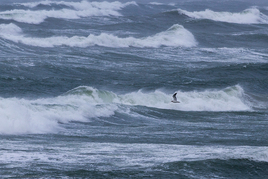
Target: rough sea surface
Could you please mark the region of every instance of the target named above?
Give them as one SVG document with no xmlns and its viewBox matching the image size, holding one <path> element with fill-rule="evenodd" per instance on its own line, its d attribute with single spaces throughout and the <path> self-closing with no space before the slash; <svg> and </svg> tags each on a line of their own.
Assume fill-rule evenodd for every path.
<svg viewBox="0 0 268 179">
<path fill-rule="evenodd" d="M 1 0 L 0 5 L 0 178 L 181 178 L 198 179 L 225 178 L 262 179 L 268 177 L 268 1 L 203 0 L 133 1 L 48 0 L 44 1 L 30 0 Z M 172 95 L 176 92 L 179 103 L 171 103 Z"/>
</svg>

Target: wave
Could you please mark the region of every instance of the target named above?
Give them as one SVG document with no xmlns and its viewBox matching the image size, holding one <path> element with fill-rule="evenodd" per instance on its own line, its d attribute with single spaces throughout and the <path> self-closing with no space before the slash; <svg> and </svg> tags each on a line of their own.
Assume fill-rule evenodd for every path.
<svg viewBox="0 0 268 179">
<path fill-rule="evenodd" d="M 268 24 L 268 16 L 260 12 L 260 10 L 254 7 L 245 10 L 241 12 L 236 13 L 226 12 L 216 12 L 209 9 L 207 9 L 204 11 L 198 11 L 190 12 L 185 10 L 179 9 L 178 8 L 178 12 L 192 18 L 199 19 L 207 19 L 215 21 L 226 22 L 230 23 L 247 24 Z"/>
<path fill-rule="evenodd" d="M 79 89 L 76 90 L 76 94 L 64 95 L 53 98 L 31 100 L 14 98 L 0 98 L 0 119 L 1 117 L 0 133 L 4 134 L 39 133 L 46 133 L 55 131 L 60 129 L 57 123 L 66 123 L 70 121 L 89 121 L 90 118 L 101 117 L 106 117 L 110 116 L 114 114 L 118 107 L 114 104 L 105 102 L 104 100 L 98 97 L 100 95 L 96 89 L 91 88 L 87 88 L 87 90 L 91 95 L 87 94 L 81 95 L 77 94 Z"/>
<path fill-rule="evenodd" d="M 58 5 L 63 5 L 71 7 L 76 9 L 77 10 L 86 10 L 92 7 L 102 9 L 108 8 L 109 9 L 111 8 L 118 9 L 118 10 L 125 7 L 129 5 L 134 5 L 138 6 L 138 4 L 134 1 L 123 3 L 122 3 L 118 1 L 112 2 L 102 1 L 104 2 L 99 2 L 95 1 L 91 2 L 84 0 L 83 0 L 79 2 L 74 2 L 56 1 L 51 1 L 47 0 L 47 1 L 34 2 L 24 3 L 19 3 L 17 4 L 32 8 L 36 7 L 40 5 L 45 5 L 49 6 Z"/>
<path fill-rule="evenodd" d="M 153 92 L 147 93 L 140 90 L 136 92 L 129 93 L 122 95 L 118 95 L 112 92 L 106 91 L 100 91 L 96 89 L 89 87 L 84 86 L 76 88 L 66 93 L 68 95 L 92 95 L 94 91 L 98 95 L 96 99 L 100 97 L 102 102 L 106 103 L 110 103 L 123 105 L 136 106 L 143 106 L 161 109 L 168 109 L 184 111 L 246 111 L 251 110 L 249 106 L 245 103 L 243 98 L 245 94 L 243 88 L 238 85 L 230 87 L 228 87 L 222 90 L 215 90 L 197 91 L 185 92 L 177 91 L 177 97 L 181 102 L 178 106 L 178 104 L 171 103 L 172 94 L 168 94 L 159 90 Z"/>
<path fill-rule="evenodd" d="M 217 91 L 213 91 L 209 90 L 200 92 L 196 91 L 189 92 L 185 92 L 177 91 L 177 99 L 182 103 L 178 104 L 170 103 L 172 94 L 167 94 L 158 90 L 154 92 L 148 94 L 140 91 L 133 93 L 128 94 L 123 97 L 122 103 L 130 105 L 140 105 L 154 108 L 165 109 L 177 110 L 184 111 L 246 111 L 251 110 L 249 106 L 245 104 L 243 100 L 244 91 L 238 84 L 237 86 L 229 87 L 225 89 Z"/>
<path fill-rule="evenodd" d="M 180 46 L 185 47 L 192 47 L 198 45 L 192 33 L 185 29 L 183 26 L 176 24 L 171 27 L 167 30 L 151 36 L 143 38 L 135 38 L 133 37 L 121 38 L 111 34 L 103 33 L 99 35 L 95 35 L 91 34 L 87 37 L 81 36 L 65 37 L 67 36 L 60 36 L 45 38 L 41 38 L 27 37 L 22 34 L 22 30 L 17 26 L 13 23 L 9 24 L 0 24 L 0 37 L 10 40 L 17 43 L 22 43 L 28 45 L 42 47 L 48 47 L 61 46 L 63 45 L 73 47 L 85 47 L 99 45 L 97 46 L 112 47 L 152 47 L 156 48 L 162 46 L 171 46 L 176 47 Z"/>
<path fill-rule="evenodd" d="M 168 4 L 157 2 L 150 2 L 149 5 L 162 6 L 175 6 L 175 4 L 173 3 L 168 3 Z"/>
<path fill-rule="evenodd" d="M 81 86 L 69 91 L 59 97 L 32 100 L 13 98 L 0 98 L 0 119 L 1 117 L 0 133 L 5 134 L 38 133 L 46 133 L 60 130 L 58 123 L 67 123 L 70 121 L 88 121 L 93 118 L 114 116 L 115 112 L 126 113 L 131 106 L 144 106 L 159 109 L 164 109 L 186 111 L 247 111 L 252 109 L 243 101 L 243 89 L 238 85 L 221 90 L 215 91 L 210 90 L 199 92 L 195 91 L 189 92 L 184 92 L 178 91 L 177 97 L 182 102 L 179 104 L 171 103 L 171 98 L 172 94 L 168 94 L 157 90 L 153 92 L 147 93 L 140 91 L 119 95 L 110 91 L 104 91 L 86 86 Z"/>
<path fill-rule="evenodd" d="M 98 16 L 122 16 L 118 11 L 129 5 L 138 5 L 134 2 L 121 3 L 117 1 L 115 2 L 90 2 L 86 1 L 76 2 L 69 2 L 59 1 L 61 2 L 53 1 L 43 1 L 41 2 L 24 3 L 23 5 L 32 8 L 42 4 L 43 5 L 51 5 L 55 4 L 60 5 L 65 5 L 74 9 L 66 9 L 68 8 L 57 10 L 27 10 L 17 9 L 1 12 L 0 13 L 0 19 L 13 20 L 19 22 L 34 24 L 38 24 L 43 23 L 45 19 L 49 18 L 72 19 L 78 19 L 83 17 Z"/>
</svg>

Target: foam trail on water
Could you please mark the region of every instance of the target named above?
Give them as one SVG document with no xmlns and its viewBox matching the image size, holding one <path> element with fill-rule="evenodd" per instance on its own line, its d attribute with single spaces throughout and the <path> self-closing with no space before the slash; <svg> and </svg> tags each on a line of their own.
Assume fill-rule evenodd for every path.
<svg viewBox="0 0 268 179">
<path fill-rule="evenodd" d="M 198 11 L 190 12 L 185 10 L 179 9 L 178 10 L 179 13 L 184 14 L 190 17 L 197 19 L 207 19 L 215 21 L 226 22 L 230 23 L 247 24 L 268 24 L 268 16 L 260 12 L 260 10 L 254 7 L 245 10 L 241 12 L 236 13 L 228 12 L 216 12 L 209 9 L 207 9 L 203 11 Z"/>
<path fill-rule="evenodd" d="M 71 9 L 49 10 L 37 10 L 35 11 L 31 10 L 27 10 L 17 9 L 6 11 L 0 12 L 0 19 L 13 20 L 19 22 L 34 24 L 38 24 L 43 23 L 45 19 L 49 18 L 72 19 L 78 19 L 83 17 L 98 16 L 122 16 L 118 11 L 125 7 L 129 5 L 137 5 L 135 2 L 121 3 L 117 1 L 115 2 L 90 2 L 86 1 L 78 2 L 67 2 L 59 1 L 61 2 L 53 1 L 44 1 L 36 3 L 29 3 L 23 4 L 30 7 L 34 7 L 40 4 L 48 5 L 55 4 L 59 4 L 69 6 L 75 9 Z"/>
<path fill-rule="evenodd" d="M 192 33 L 185 29 L 183 26 L 176 24 L 171 27 L 167 30 L 151 36 L 143 38 L 135 38 L 133 37 L 121 38 L 111 34 L 103 33 L 99 35 L 95 35 L 91 34 L 87 37 L 79 36 L 68 37 L 64 36 L 58 36 L 45 38 L 41 38 L 25 37 L 21 32 L 23 31 L 19 27 L 14 24 L 0 24 L 0 30 L 4 28 L 4 31 L 0 31 L 0 37 L 13 41 L 17 43 L 22 43 L 27 45 L 43 47 L 47 47 L 62 46 L 62 45 L 74 47 L 85 47 L 99 45 L 97 46 L 112 47 L 141 47 L 139 48 L 146 47 L 152 47 L 157 48 L 161 46 L 172 46 L 176 47 L 180 46 L 185 47 L 192 47 L 198 45 Z M 11 32 L 7 31 L 11 28 Z"/>
<path fill-rule="evenodd" d="M 36 143 L 34 148 L 40 149 L 28 151 L 34 147 L 32 145 L 23 143 L 15 142 L 12 143 L 4 141 L 0 146 L 9 152 L 5 152 L 1 155 L 0 162 L 4 164 L 8 162 L 17 163 L 27 165 L 36 161 L 44 164 L 48 163 L 57 166 L 60 164 L 68 164 L 68 168 L 73 165 L 77 167 L 77 163 L 90 164 L 94 163 L 96 167 L 94 168 L 101 171 L 106 170 L 118 170 L 118 168 L 135 167 L 154 167 L 159 165 L 168 164 L 172 162 L 187 161 L 201 161 L 217 159 L 218 160 L 241 160 L 263 162 L 268 162 L 268 147 L 264 146 L 205 146 L 183 145 L 161 144 L 145 144 L 137 143 L 133 144 L 123 143 L 112 143 L 82 142 L 68 141 L 73 145 L 67 145 L 64 143 L 51 144 L 48 148 L 54 152 L 48 152 L 44 150 L 40 150 L 44 148 L 44 144 Z M 17 147 L 21 150 L 12 150 Z"/>
</svg>

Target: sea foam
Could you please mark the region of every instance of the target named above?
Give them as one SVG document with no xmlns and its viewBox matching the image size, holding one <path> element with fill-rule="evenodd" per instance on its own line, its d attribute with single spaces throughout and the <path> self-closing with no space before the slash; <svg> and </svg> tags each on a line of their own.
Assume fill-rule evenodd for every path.
<svg viewBox="0 0 268 179">
<path fill-rule="evenodd" d="M 95 1 L 91 2 L 84 0 L 79 2 L 75 2 L 69 1 L 71 2 L 61 1 L 43 1 L 37 2 L 21 3 L 18 4 L 28 7 L 33 8 L 37 6 L 42 5 L 51 6 L 55 4 L 56 5 L 63 5 L 75 8 L 77 10 L 84 10 L 89 9 L 93 7 L 101 9 L 109 9 L 113 8 L 114 9 L 118 9 L 118 10 L 125 7 L 129 5 L 134 5 L 138 6 L 138 4 L 134 1 L 124 3 L 118 2 L 120 1 L 108 2 L 107 1 L 99 2 Z"/>
<path fill-rule="evenodd" d="M 10 40 L 17 43 L 22 43 L 27 45 L 43 47 L 65 46 L 76 47 L 83 47 L 94 46 L 115 47 L 119 48 L 120 47 L 152 47 L 156 48 L 161 46 L 186 47 L 192 47 L 198 45 L 192 33 L 190 32 L 182 26 L 177 24 L 174 25 L 167 30 L 163 32 L 158 33 L 152 36 L 141 38 L 129 37 L 123 38 L 116 36 L 112 34 L 102 33 L 99 35 L 95 35 L 91 34 L 87 37 L 81 36 L 75 36 L 71 37 L 63 36 L 56 36 L 45 38 L 27 37 L 21 33 L 23 31 L 19 27 L 12 23 L 10 24 L 1 24 L 0 29 L 5 29 L 4 31 L 0 31 L 0 37 Z M 8 29 L 12 29 L 12 31 L 8 33 Z"/>
<path fill-rule="evenodd" d="M 108 103 L 99 98 L 96 92 L 98 90 L 88 87 L 87 86 L 87 91 L 90 91 L 90 95 L 86 94 L 79 95 L 76 89 L 76 93 L 63 95 L 53 98 L 40 99 L 32 100 L 13 98 L 0 98 L 0 134 L 13 134 L 36 133 L 46 133 L 60 130 L 59 123 L 66 123 L 70 121 L 81 121 L 83 122 L 88 121 L 92 118 L 101 117 L 107 117 L 113 115 L 115 110 L 117 110 L 117 106 L 111 103 Z"/>
<path fill-rule="evenodd" d="M 171 103 L 172 94 L 165 93 L 158 90 L 148 93 L 140 91 L 123 94 L 119 95 L 110 91 L 104 91 L 94 88 L 86 86 L 81 86 L 67 92 L 57 97 L 51 98 L 42 98 L 33 100 L 14 98 L 0 98 L 0 134 L 7 134 L 40 133 L 46 133 L 60 130 L 59 123 L 66 123 L 73 121 L 90 122 L 90 119 L 102 117 L 112 117 L 116 112 L 120 113 L 125 111 L 133 106 L 144 106 L 159 109 L 164 109 L 184 111 L 247 111 L 252 109 L 244 102 L 243 94 L 243 90 L 239 85 L 220 90 L 214 90 L 182 92 L 178 91 L 177 98 L 181 103 L 177 104 Z"/>
<path fill-rule="evenodd" d="M 33 148 L 33 144 L 26 144 L 21 141 L 11 143 L 4 140 L 1 144 L 1 147 L 7 151 L 1 154 L 0 162 L 4 164 L 9 162 L 19 164 L 26 166 L 36 162 L 37 161 L 43 164 L 48 164 L 55 166 L 66 164 L 69 167 L 78 165 L 78 163 L 85 165 L 90 164 L 90 169 L 104 171 L 118 170 L 118 168 L 128 168 L 141 167 L 145 168 L 159 166 L 165 166 L 172 165 L 173 162 L 188 161 L 203 161 L 209 164 L 210 160 L 220 160 L 228 162 L 228 160 L 238 160 L 239 164 L 245 160 L 248 164 L 250 161 L 263 162 L 264 166 L 260 170 L 265 168 L 265 162 L 268 162 L 268 146 L 241 146 L 217 145 L 207 146 L 163 144 L 156 144 L 136 143 L 132 144 L 126 143 L 110 143 L 85 141 L 81 142 L 77 140 L 68 141 L 69 146 L 62 142 L 55 142 L 46 147 L 42 142 L 36 142 Z M 48 149 L 54 152 L 47 152 Z M 213 165 L 216 162 L 212 162 Z"/>
<path fill-rule="evenodd" d="M 198 11 L 190 12 L 185 10 L 179 9 L 178 10 L 179 13 L 182 14 L 186 15 L 192 18 L 199 19 L 207 19 L 215 21 L 226 22 L 230 23 L 247 24 L 267 24 L 268 22 L 268 16 L 260 12 L 260 10 L 254 7 L 253 7 L 240 12 L 235 13 L 229 12 L 216 12 L 209 9 L 207 9 L 203 11 Z"/>
<path fill-rule="evenodd" d="M 147 93 L 143 93 L 142 91 L 126 94 L 123 98 L 121 102 L 125 104 L 134 105 L 139 105 L 163 109 L 168 109 L 184 111 L 246 111 L 251 110 L 249 106 L 245 103 L 243 97 L 244 93 L 243 89 L 238 84 L 237 86 L 229 87 L 225 89 L 221 90 L 217 90 L 195 91 L 185 92 L 177 91 L 177 97 L 180 102 L 182 102 L 178 104 L 169 102 L 172 100 L 172 94 L 167 94 L 163 92 L 156 90 L 155 92 Z"/>
<path fill-rule="evenodd" d="M 86 1 L 76 2 L 69 2 L 59 1 L 61 2 L 53 1 L 41 1 L 43 2 L 24 3 L 23 5 L 27 6 L 32 8 L 41 4 L 44 5 L 51 5 L 55 4 L 67 6 L 71 8 L 66 8 L 58 10 L 33 10 L 29 9 L 27 10 L 17 9 L 6 11 L 0 12 L 0 19 L 13 20 L 19 22 L 34 24 L 38 24 L 43 23 L 45 19 L 49 18 L 72 19 L 78 19 L 83 17 L 98 16 L 122 16 L 118 11 L 125 7 L 129 5 L 138 5 L 134 2 L 122 3 L 117 1 L 115 2 L 90 2 Z"/>
</svg>

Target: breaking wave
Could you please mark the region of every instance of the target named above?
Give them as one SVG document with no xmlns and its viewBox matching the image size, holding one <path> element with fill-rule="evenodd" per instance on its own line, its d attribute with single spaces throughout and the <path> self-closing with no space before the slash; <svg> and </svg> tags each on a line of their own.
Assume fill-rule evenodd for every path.
<svg viewBox="0 0 268 179">
<path fill-rule="evenodd" d="M 113 8 L 114 9 L 118 9 L 118 10 L 125 7 L 129 5 L 134 5 L 138 6 L 138 4 L 134 1 L 128 2 L 126 3 L 122 3 L 118 1 L 113 2 L 109 2 L 105 1 L 101 2 L 93 1 L 95 2 L 89 2 L 85 0 L 78 2 L 74 2 L 56 1 L 51 1 L 47 0 L 49 1 L 32 2 L 28 3 L 18 3 L 21 5 L 32 8 L 36 7 L 40 5 L 45 5 L 49 6 L 58 5 L 63 5 L 71 7 L 77 10 L 85 10 L 93 8 L 104 9 L 109 9 Z"/>
<path fill-rule="evenodd" d="M 14 98 L 0 98 L 0 116 L 1 122 L 0 129 L 0 133 L 7 134 L 35 133 L 43 133 L 52 132 L 59 129 L 58 123 L 66 123 L 70 121 L 87 121 L 91 118 L 100 117 L 107 117 L 113 115 L 115 110 L 117 110 L 117 106 L 111 103 L 105 103 L 104 99 L 98 98 L 97 89 L 88 88 L 89 90 L 82 95 L 76 94 L 64 95 L 53 98 L 31 100 Z M 80 89 L 76 89 L 76 93 L 78 93 Z"/>
<path fill-rule="evenodd" d="M 236 13 L 228 12 L 216 12 L 209 9 L 207 9 L 203 11 L 198 11 L 190 12 L 185 10 L 179 9 L 178 8 L 178 12 L 192 18 L 199 19 L 207 19 L 215 21 L 226 22 L 230 23 L 247 24 L 268 24 L 268 16 L 260 12 L 260 10 L 254 7 L 245 10 L 241 12 Z"/>
<path fill-rule="evenodd" d="M 167 30 L 148 37 L 142 38 L 126 37 L 128 38 L 121 38 L 111 34 L 103 33 L 99 35 L 95 35 L 91 34 L 87 37 L 81 36 L 75 36 L 71 37 L 63 36 L 57 36 L 45 38 L 41 38 L 27 37 L 22 34 L 22 29 L 14 24 L 13 23 L 9 24 L 0 24 L 0 37 L 6 39 L 10 40 L 17 43 L 22 43 L 28 45 L 42 47 L 48 47 L 61 46 L 63 45 L 73 47 L 85 47 L 92 46 L 117 47 L 152 47 L 156 48 L 162 46 L 171 46 L 176 47 L 180 46 L 185 47 L 192 47 L 198 45 L 192 33 L 185 29 L 183 26 L 176 24 L 171 27 Z"/>
<path fill-rule="evenodd" d="M 0 133 L 5 134 L 36 133 L 43 133 L 52 132 L 59 129 L 58 123 L 66 123 L 70 121 L 89 121 L 91 118 L 106 117 L 114 116 L 115 112 L 125 112 L 125 108 L 128 109 L 132 106 L 143 106 L 160 109 L 165 109 L 185 111 L 247 111 L 252 109 L 244 102 L 244 92 L 242 88 L 238 86 L 229 87 L 223 90 L 213 91 L 210 90 L 198 92 L 199 91 L 184 92 L 178 91 L 177 97 L 180 102 L 179 104 L 171 103 L 171 98 L 172 94 L 168 94 L 158 90 L 148 93 L 140 91 L 119 95 L 110 91 L 104 91 L 86 86 L 81 86 L 69 91 L 62 95 L 57 97 L 32 100 L 13 98 L 0 98 L 0 116 L 1 122 L 0 129 Z"/>
<path fill-rule="evenodd" d="M 238 86 L 229 87 L 223 90 L 215 91 L 210 90 L 198 92 L 199 91 L 184 92 L 178 91 L 177 96 L 178 100 L 182 103 L 178 104 L 170 103 L 172 94 L 167 94 L 163 92 L 157 90 L 151 93 L 143 93 L 142 91 L 126 94 L 121 102 L 124 104 L 133 105 L 139 105 L 156 108 L 177 110 L 184 111 L 246 111 L 251 110 L 249 106 L 243 101 L 244 91 L 241 87 L 237 85 Z"/>
<path fill-rule="evenodd" d="M 70 7 L 58 10 L 51 9 L 53 10 L 35 10 L 27 9 L 29 10 L 17 9 L 0 12 L 0 19 L 13 20 L 19 22 L 34 24 L 38 24 L 43 23 L 45 19 L 49 18 L 72 19 L 78 19 L 83 17 L 98 16 L 122 16 L 118 11 L 129 5 L 138 5 L 134 2 L 122 3 L 117 1 L 113 2 L 93 2 L 83 1 L 79 2 L 49 1 L 42 1 L 40 2 L 25 3 L 21 5 L 23 5 L 31 8 L 35 7 L 39 5 L 50 5 L 48 6 L 57 5 L 64 5 Z"/>
</svg>

